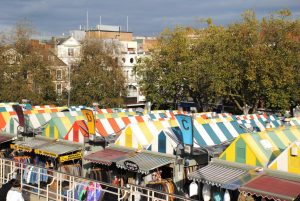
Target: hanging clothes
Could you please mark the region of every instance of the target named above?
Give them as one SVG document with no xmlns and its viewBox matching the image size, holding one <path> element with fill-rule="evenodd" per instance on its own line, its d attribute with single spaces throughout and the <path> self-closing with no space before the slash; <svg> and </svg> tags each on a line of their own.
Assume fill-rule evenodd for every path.
<svg viewBox="0 0 300 201">
<path fill-rule="evenodd" d="M 193 181 L 190 185 L 189 188 L 189 197 L 191 197 L 197 195 L 198 195 L 198 184 L 197 183 Z"/>
<path fill-rule="evenodd" d="M 62 165 L 58 168 L 58 172 L 59 171 L 63 172 L 68 173 L 74 176 L 81 176 L 82 169 L 80 164 L 70 164 L 68 165 Z"/>
</svg>

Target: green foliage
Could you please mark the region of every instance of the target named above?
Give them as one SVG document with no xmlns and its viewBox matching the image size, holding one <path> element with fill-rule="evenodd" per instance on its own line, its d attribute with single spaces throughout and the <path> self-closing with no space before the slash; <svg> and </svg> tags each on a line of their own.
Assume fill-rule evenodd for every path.
<svg viewBox="0 0 300 201">
<path fill-rule="evenodd" d="M 71 72 L 72 78 L 71 100 L 72 104 L 90 105 L 94 102 L 99 102 L 101 106 L 108 107 L 118 107 L 122 106 L 123 102 L 122 96 L 126 95 L 125 86 L 125 79 L 121 68 L 115 58 L 118 58 L 117 51 L 117 47 L 115 47 L 115 44 L 110 43 L 108 47 L 103 41 L 95 40 L 87 40 L 83 43 L 82 54 L 81 59 L 79 63 L 75 65 Z"/>
<path fill-rule="evenodd" d="M 30 99 L 32 104 L 51 104 L 55 102 L 56 98 L 56 94 L 54 89 L 54 85 L 51 80 L 44 76 L 49 64 L 42 58 L 43 54 L 42 50 L 34 48 L 30 45 L 30 37 L 33 32 L 32 27 L 28 21 L 22 21 L 17 23 L 14 32 L 7 36 L 2 35 L 1 51 L 0 52 L 1 56 L 0 61 L 0 75 L 2 79 L 0 87 L 0 102 L 21 102 L 22 99 Z"/>
<path fill-rule="evenodd" d="M 300 21 L 293 19 L 290 10 L 282 10 L 260 20 L 257 19 L 253 11 L 246 11 L 242 16 L 242 22 L 231 24 L 227 27 L 215 26 L 211 22 L 207 28 L 193 31 L 178 27 L 172 31 L 166 30 L 161 35 L 159 45 L 153 53 L 151 58 L 147 58 L 134 68 L 141 78 L 140 83 L 147 99 L 159 105 L 169 101 L 175 105 L 181 100 L 192 98 L 203 110 L 212 104 L 222 101 L 231 102 L 236 105 L 236 109 L 243 111 L 243 106 L 248 105 L 252 106 L 252 112 L 256 111 L 258 107 L 266 107 L 271 109 L 286 110 L 300 102 L 299 74 L 300 54 Z"/>
</svg>

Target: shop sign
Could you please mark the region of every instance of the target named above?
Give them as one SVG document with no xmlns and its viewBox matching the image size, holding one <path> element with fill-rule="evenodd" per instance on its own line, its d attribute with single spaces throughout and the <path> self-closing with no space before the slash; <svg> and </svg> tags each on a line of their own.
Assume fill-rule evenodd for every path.
<svg viewBox="0 0 300 201">
<path fill-rule="evenodd" d="M 17 145 L 15 145 L 11 144 L 10 146 L 12 149 L 25 151 L 30 152 L 32 151 L 32 149 L 28 147 Z"/>
<path fill-rule="evenodd" d="M 37 154 L 44 155 L 56 158 L 58 155 L 51 152 L 49 152 L 41 150 L 35 150 L 36 155 Z"/>
<path fill-rule="evenodd" d="M 62 156 L 60 156 L 59 159 L 60 162 L 71 161 L 69 160 L 81 159 L 82 157 L 82 153 L 80 152 L 78 152 L 73 154 Z"/>
<path fill-rule="evenodd" d="M 135 172 L 139 170 L 139 167 L 135 162 L 127 160 L 123 162 L 125 163 L 124 164 L 127 169 L 131 171 L 134 171 Z"/>
</svg>

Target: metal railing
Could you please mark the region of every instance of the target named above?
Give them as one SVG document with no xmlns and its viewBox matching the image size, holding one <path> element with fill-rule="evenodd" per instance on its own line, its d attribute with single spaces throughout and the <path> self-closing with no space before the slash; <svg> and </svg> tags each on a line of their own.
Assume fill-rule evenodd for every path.
<svg viewBox="0 0 300 201">
<path fill-rule="evenodd" d="M 87 195 L 90 199 L 88 200 L 110 200 L 123 201 L 127 200 L 130 201 L 137 200 L 156 201 L 164 201 L 162 200 L 172 201 L 176 200 L 180 201 L 182 200 L 187 201 L 191 199 L 176 195 L 166 193 L 150 188 L 133 185 L 128 185 L 127 188 L 114 186 L 114 185 L 85 178 L 76 177 L 66 173 L 22 163 L 6 159 L 0 158 L 0 183 L 3 184 L 15 177 L 20 180 L 23 192 L 36 195 L 40 198 L 43 198 L 47 200 L 56 200 L 77 201 L 81 200 L 77 190 L 79 187 L 88 189 Z M 32 180 L 26 176 L 29 170 L 31 175 L 35 174 L 34 180 Z"/>
</svg>

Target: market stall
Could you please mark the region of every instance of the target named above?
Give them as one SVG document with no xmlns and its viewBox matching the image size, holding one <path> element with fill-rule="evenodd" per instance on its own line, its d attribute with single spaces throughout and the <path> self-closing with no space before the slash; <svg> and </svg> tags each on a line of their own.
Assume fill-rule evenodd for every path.
<svg viewBox="0 0 300 201">
<path fill-rule="evenodd" d="M 110 146 L 105 149 L 88 155 L 84 157 L 84 159 L 91 162 L 87 167 L 89 169 L 87 176 L 90 178 L 107 182 L 111 183 L 115 185 L 122 186 L 127 184 L 142 185 L 146 185 L 152 183 L 152 173 L 156 174 L 160 174 L 160 182 L 156 181 L 154 182 L 163 183 L 168 179 L 172 181 L 176 175 L 173 171 L 175 163 L 175 156 L 157 153 L 144 150 L 140 150 L 127 148 L 118 146 Z"/>
<path fill-rule="evenodd" d="M 300 126 L 294 127 L 286 127 L 274 129 L 270 131 L 266 131 L 257 133 L 250 133 L 239 135 L 239 137 L 234 140 L 225 151 L 221 154 L 220 159 L 226 160 L 228 161 L 237 162 L 250 165 L 254 165 L 263 167 L 267 167 L 280 153 L 287 148 L 289 144 L 295 141 L 300 140 Z"/>
<path fill-rule="evenodd" d="M 259 174 L 252 170 L 256 167 L 247 166 L 243 166 L 239 164 L 230 162 L 231 163 L 217 159 L 213 159 L 208 165 L 188 174 L 188 179 L 191 181 L 189 185 L 189 197 L 193 198 L 206 200 L 207 197 L 214 197 L 218 196 L 223 199 L 224 194 L 226 190 L 231 200 L 236 200 L 238 196 L 238 188 L 248 182 L 257 177 Z"/>
<path fill-rule="evenodd" d="M 300 183 L 298 179 L 298 181 L 294 181 L 281 178 L 279 178 L 267 175 L 262 175 L 258 177 L 247 183 L 239 188 L 240 193 L 245 196 L 249 195 L 252 196 L 252 195 L 260 198 L 264 198 L 270 200 L 282 200 L 291 201 L 298 200 L 300 195 Z"/>
<path fill-rule="evenodd" d="M 291 173 L 300 174 L 300 166 L 298 160 L 299 162 L 300 145 L 300 141 L 297 141 L 293 142 L 283 151 L 281 153 L 275 160 L 268 165 L 268 168 L 276 170 L 278 170 Z"/>
<path fill-rule="evenodd" d="M 150 145 L 154 138 L 154 136 L 157 136 L 164 128 L 175 127 L 173 126 L 178 126 L 178 124 L 176 120 L 171 120 L 167 121 L 157 121 L 143 122 L 135 124 L 131 124 L 127 126 L 127 128 L 122 131 L 122 133 L 118 138 L 115 143 L 116 145 L 134 148 L 148 147 Z"/>
</svg>

